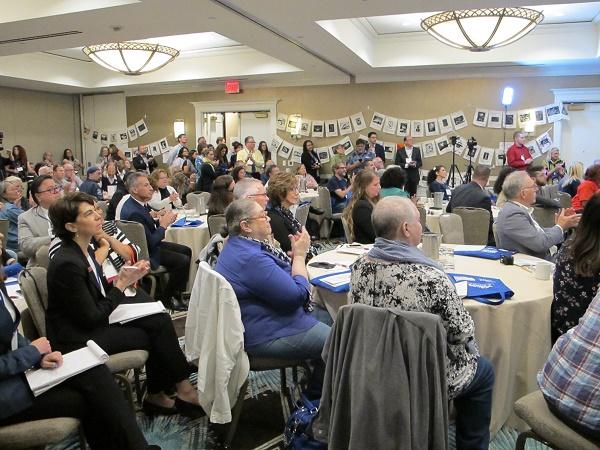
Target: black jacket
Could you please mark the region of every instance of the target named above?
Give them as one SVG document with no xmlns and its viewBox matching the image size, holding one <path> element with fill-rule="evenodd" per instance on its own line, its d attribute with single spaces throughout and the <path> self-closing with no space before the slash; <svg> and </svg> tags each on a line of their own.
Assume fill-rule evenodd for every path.
<svg viewBox="0 0 600 450">
<path fill-rule="evenodd" d="M 414 182 L 418 182 L 419 178 L 419 170 L 422 166 L 422 161 L 421 152 L 419 147 L 413 146 L 412 150 L 411 159 L 416 162 L 416 167 L 405 167 L 408 156 L 405 148 L 402 148 L 396 152 L 395 164 L 400 166 L 406 171 L 408 179 Z"/>
<path fill-rule="evenodd" d="M 367 200 L 358 200 L 352 212 L 353 228 L 353 235 L 356 242 L 363 244 L 367 244 L 374 243 L 375 239 L 375 234 L 372 223 L 371 218 L 373 207 L 372 203 Z"/>
<path fill-rule="evenodd" d="M 205 162 L 201 166 L 201 172 L 200 177 L 199 190 L 205 192 L 212 192 L 213 182 L 219 176 L 214 166 L 211 163 Z"/>
<path fill-rule="evenodd" d="M 148 164 L 145 162 L 141 155 L 138 155 L 133 158 L 133 164 L 134 168 L 138 171 L 144 171 L 149 170 L 147 171 L 151 173 L 158 165 L 158 164 L 154 158 L 148 160 Z"/>
</svg>

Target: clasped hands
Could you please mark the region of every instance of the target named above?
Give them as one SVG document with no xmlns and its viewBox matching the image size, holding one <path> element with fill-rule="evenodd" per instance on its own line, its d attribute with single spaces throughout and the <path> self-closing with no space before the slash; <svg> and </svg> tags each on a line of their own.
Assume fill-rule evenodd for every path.
<svg viewBox="0 0 600 450">
<path fill-rule="evenodd" d="M 63 358 L 61 352 L 56 351 L 52 351 L 51 346 L 49 340 L 45 337 L 41 337 L 31 342 L 31 343 L 38 351 L 42 356 L 40 363 L 40 367 L 43 369 L 53 369 L 57 368 L 61 366 L 63 362 Z"/>
</svg>

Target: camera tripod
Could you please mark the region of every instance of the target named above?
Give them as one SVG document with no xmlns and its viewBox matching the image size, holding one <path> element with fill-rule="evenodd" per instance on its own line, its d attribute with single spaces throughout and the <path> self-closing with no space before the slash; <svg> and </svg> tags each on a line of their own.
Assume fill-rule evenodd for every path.
<svg viewBox="0 0 600 450">
<path fill-rule="evenodd" d="M 471 150 L 468 146 L 467 151 L 469 158 L 469 163 L 466 169 L 464 181 L 464 183 L 470 183 L 472 179 L 472 173 L 474 169 L 472 163 L 472 159 L 473 153 L 475 150 L 473 147 Z"/>
<path fill-rule="evenodd" d="M 456 187 L 455 186 L 455 176 L 458 175 L 462 184 L 463 178 L 457 165 L 455 159 L 456 153 L 455 153 L 457 138 L 458 137 L 454 136 L 450 137 L 450 138 L 453 147 L 452 154 L 452 162 L 446 183 L 452 188 Z"/>
</svg>

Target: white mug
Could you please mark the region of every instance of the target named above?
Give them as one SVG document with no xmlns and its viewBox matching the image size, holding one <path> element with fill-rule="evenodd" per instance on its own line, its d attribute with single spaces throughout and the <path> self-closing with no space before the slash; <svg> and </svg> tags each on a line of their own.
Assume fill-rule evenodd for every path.
<svg viewBox="0 0 600 450">
<path fill-rule="evenodd" d="M 550 279 L 551 274 L 553 265 L 549 262 L 545 261 L 538 261 L 535 265 L 534 275 L 536 279 L 545 280 Z"/>
</svg>

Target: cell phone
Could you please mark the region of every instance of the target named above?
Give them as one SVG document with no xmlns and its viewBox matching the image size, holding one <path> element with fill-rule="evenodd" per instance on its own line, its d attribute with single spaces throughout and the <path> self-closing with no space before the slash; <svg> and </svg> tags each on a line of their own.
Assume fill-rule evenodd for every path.
<svg viewBox="0 0 600 450">
<path fill-rule="evenodd" d="M 336 265 L 331 263 L 319 261 L 320 262 L 314 262 L 307 264 L 311 267 L 326 269 L 331 269 L 336 267 Z"/>
</svg>

